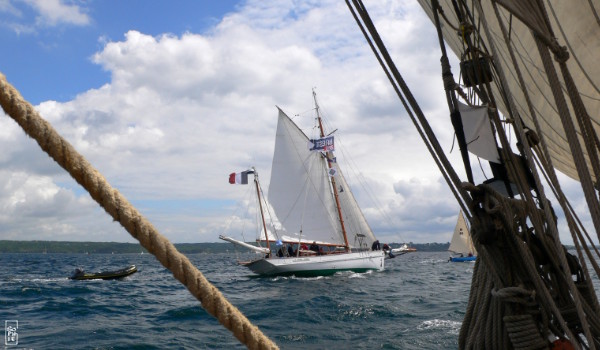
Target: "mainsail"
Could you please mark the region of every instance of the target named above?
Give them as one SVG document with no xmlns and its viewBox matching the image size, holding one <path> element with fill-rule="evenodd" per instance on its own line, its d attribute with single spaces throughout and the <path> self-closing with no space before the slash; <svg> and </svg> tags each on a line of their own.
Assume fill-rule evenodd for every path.
<svg viewBox="0 0 600 350">
<path fill-rule="evenodd" d="M 344 239 L 329 178 L 328 167 L 325 157 L 321 152 L 309 150 L 308 143 L 309 139 L 287 115 L 279 109 L 278 121 L 268 198 L 284 230 L 282 234 L 299 240 L 344 245 Z M 338 191 L 342 213 L 350 247 L 358 247 L 359 240 L 355 239 L 357 233 L 365 236 L 363 243 L 369 247 L 375 239 L 338 166 L 334 163 L 336 186 L 340 186 L 344 191 Z"/>
</svg>

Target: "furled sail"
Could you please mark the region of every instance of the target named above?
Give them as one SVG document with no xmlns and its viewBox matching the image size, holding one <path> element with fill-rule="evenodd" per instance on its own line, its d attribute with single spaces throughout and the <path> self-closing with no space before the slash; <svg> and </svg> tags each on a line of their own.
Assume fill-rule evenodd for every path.
<svg viewBox="0 0 600 350">
<path fill-rule="evenodd" d="M 300 230 L 302 240 L 313 240 L 343 245 L 344 241 L 331 192 L 331 187 L 327 173 L 326 165 L 320 152 L 309 151 L 308 145 L 308 138 L 284 112 L 279 110 L 276 138 L 268 196 L 270 202 L 285 231 L 283 234 L 300 239 Z"/>
<path fill-rule="evenodd" d="M 535 113 L 540 121 L 541 132 L 547 144 L 555 168 L 574 179 L 579 179 L 565 130 L 563 129 L 558 108 L 553 97 L 549 80 L 545 73 L 544 66 L 531 32 L 535 32 L 544 42 L 553 43 L 548 27 L 536 1 L 501 0 L 498 7 L 501 20 L 508 32 L 511 45 L 531 99 Z M 597 62 L 600 51 L 600 25 L 599 19 L 600 6 L 597 2 L 585 1 L 543 1 L 549 16 L 549 21 L 557 40 L 553 45 L 567 46 L 569 58 L 566 62 L 587 112 L 590 116 L 596 133 L 600 130 L 600 66 Z M 490 35 L 481 31 L 487 42 L 493 42 L 496 49 L 494 64 L 502 67 L 517 110 L 527 127 L 534 130 L 534 122 L 519 83 L 517 74 L 491 1 L 475 2 L 481 5 Z M 442 20 L 442 30 L 445 41 L 459 58 L 464 49 L 462 39 L 452 27 Z M 457 26 L 459 22 L 453 9 L 452 0 L 438 0 L 451 25 Z M 431 0 L 418 0 L 429 17 L 433 18 Z M 498 108 L 504 115 L 508 115 L 506 101 L 501 99 L 497 99 Z M 472 23 L 478 23 L 482 20 L 476 5 L 471 11 L 475 17 Z M 559 74 L 560 86 L 566 91 L 564 77 Z M 567 102 L 572 118 L 576 118 L 571 104 Z M 584 155 L 590 169 L 588 151 L 584 149 Z M 493 86 L 495 96 L 501 96 L 497 86 Z M 552 62 L 560 73 L 559 62 Z M 577 126 L 581 144 L 583 144 L 581 132 Z"/>
</svg>

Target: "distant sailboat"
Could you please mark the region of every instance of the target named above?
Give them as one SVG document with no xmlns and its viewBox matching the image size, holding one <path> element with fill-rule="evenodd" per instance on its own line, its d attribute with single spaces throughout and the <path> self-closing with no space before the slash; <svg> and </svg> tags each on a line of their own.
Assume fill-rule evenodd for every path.
<svg viewBox="0 0 600 350">
<path fill-rule="evenodd" d="M 325 275 L 346 270 L 361 272 L 372 270 L 383 270 L 385 253 L 381 250 L 369 250 L 376 239 L 365 219 L 333 155 L 333 136 L 325 135 L 314 93 L 320 137 L 316 140 L 310 140 L 298 126 L 279 108 L 279 114 L 269 193 L 269 201 L 282 227 L 277 232 L 268 230 L 265 222 L 258 175 L 254 169 L 238 174 L 230 174 L 230 183 L 248 183 L 248 175 L 253 174 L 259 200 L 262 219 L 263 232 L 257 241 L 266 243 L 266 247 L 259 247 L 224 236 L 219 238 L 255 251 L 261 254 L 261 258 L 242 264 L 259 275 Z M 274 254 L 270 251 L 273 246 L 279 250 Z"/>
<path fill-rule="evenodd" d="M 463 214 L 461 209 L 458 216 L 457 223 L 454 230 L 450 245 L 448 249 L 455 256 L 450 257 L 449 261 L 456 262 L 472 261 L 476 260 L 477 253 L 474 246 Z"/>
</svg>

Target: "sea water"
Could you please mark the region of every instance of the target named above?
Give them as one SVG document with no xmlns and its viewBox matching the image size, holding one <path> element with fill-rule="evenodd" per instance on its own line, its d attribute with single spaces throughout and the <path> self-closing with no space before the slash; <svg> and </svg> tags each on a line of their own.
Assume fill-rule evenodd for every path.
<svg viewBox="0 0 600 350">
<path fill-rule="evenodd" d="M 197 268 L 255 325 L 282 349 L 455 349 L 468 298 L 474 263 L 449 263 L 447 252 L 414 252 L 386 261 L 386 271 L 359 274 L 346 272 L 326 277 L 305 278 L 287 277 L 258 278 L 244 267 L 237 265 L 235 254 L 214 253 L 188 255 Z M 3 344 L 8 349 L 244 349 L 234 335 L 203 309 L 198 301 L 150 254 L 13 254 L 0 254 L 0 322 L 5 329 Z M 74 269 L 80 267 L 89 272 L 120 269 L 134 263 L 140 271 L 121 280 L 95 280 L 81 281 L 67 279 Z"/>
</svg>

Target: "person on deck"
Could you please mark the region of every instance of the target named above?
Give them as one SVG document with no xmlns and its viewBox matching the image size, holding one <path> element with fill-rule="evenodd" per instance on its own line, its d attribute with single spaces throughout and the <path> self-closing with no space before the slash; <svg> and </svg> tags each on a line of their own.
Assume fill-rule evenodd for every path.
<svg viewBox="0 0 600 350">
<path fill-rule="evenodd" d="M 288 255 L 291 257 L 295 256 L 295 254 L 293 248 L 291 244 L 289 244 L 287 249 L 288 251 Z"/>
<path fill-rule="evenodd" d="M 371 248 L 373 251 L 380 250 L 381 250 L 380 244 L 379 240 L 375 240 L 377 241 L 374 241 Z"/>
<path fill-rule="evenodd" d="M 312 241 L 314 242 L 310 245 L 309 249 L 312 251 L 313 251 L 317 254 L 319 254 L 319 247 L 316 243 L 316 241 Z"/>
</svg>

